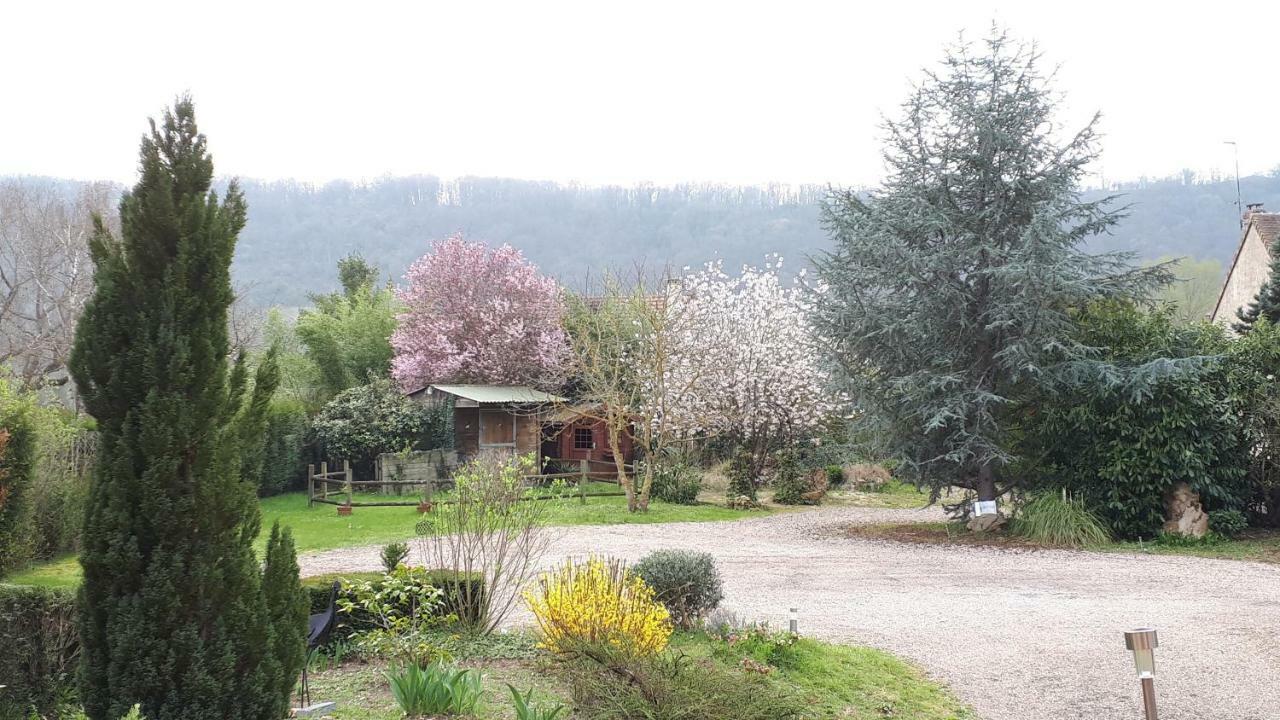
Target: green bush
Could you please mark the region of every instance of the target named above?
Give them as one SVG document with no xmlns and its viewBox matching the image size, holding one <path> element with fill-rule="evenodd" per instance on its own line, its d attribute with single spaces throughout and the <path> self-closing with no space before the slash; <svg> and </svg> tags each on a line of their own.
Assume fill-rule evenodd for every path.
<svg viewBox="0 0 1280 720">
<path fill-rule="evenodd" d="M 681 628 L 691 628 L 711 611 L 718 607 L 723 597 L 722 579 L 711 554 L 685 550 L 658 550 L 648 554 L 631 568 L 631 572 L 640 578 L 654 590 L 656 597 L 668 610 L 674 623 Z"/>
<path fill-rule="evenodd" d="M 312 432 L 322 448 L 323 455 L 331 460 L 350 460 L 361 477 L 372 477 L 374 460 L 379 453 L 398 452 L 408 447 L 437 447 L 441 429 L 441 415 L 404 396 L 390 380 L 380 379 L 341 392 L 325 405 L 312 422 Z"/>
<path fill-rule="evenodd" d="M 731 505 L 740 497 L 745 497 L 754 502 L 757 498 L 757 478 L 754 471 L 754 466 L 751 456 L 750 451 L 744 448 L 739 448 L 732 456 L 726 468 L 726 473 L 728 478 L 727 497 Z"/>
<path fill-rule="evenodd" d="M 801 701 L 788 691 L 770 682 L 764 674 L 731 669 L 712 659 L 694 659 L 686 655 L 669 652 L 647 657 L 635 657 L 614 652 L 604 646 L 584 646 L 556 667 L 570 689 L 576 717 L 585 720 L 702 720 L 725 718 L 737 720 L 787 720 L 801 717 Z"/>
<path fill-rule="evenodd" d="M 26 563 L 32 557 L 34 550 L 31 534 L 26 530 L 30 510 L 28 494 L 32 484 L 36 439 L 33 421 L 34 405 L 30 398 L 11 392 L 4 381 L 0 379 L 0 577 Z"/>
<path fill-rule="evenodd" d="M 52 716 L 55 709 L 65 704 L 73 696 L 79 646 L 76 628 L 76 603 L 74 591 L 36 587 L 0 585 L 0 664 L 0 718 L 25 717 L 33 710 L 40 716 Z"/>
<path fill-rule="evenodd" d="M 781 504 L 795 505 L 807 503 L 804 495 L 811 490 L 808 474 L 804 470 L 794 453 L 784 451 L 779 454 L 776 468 L 773 476 L 774 502 Z"/>
<path fill-rule="evenodd" d="M 483 695 L 482 678 L 477 670 L 446 668 L 442 663 L 436 662 L 425 666 L 409 665 L 399 669 L 393 669 L 386 673 L 394 697 L 407 717 L 435 717 L 445 715 L 473 715 Z"/>
<path fill-rule="evenodd" d="M 1217 510 L 1209 513 L 1209 527 L 1211 531 L 1225 538 L 1237 537 L 1248 528 L 1248 519 L 1243 512 L 1236 510 Z"/>
<path fill-rule="evenodd" d="M 1040 543 L 1081 547 L 1104 544 L 1111 539 L 1106 528 L 1099 519 L 1080 502 L 1064 498 L 1058 493 L 1050 491 L 1040 495 L 1022 507 L 1011 527 L 1014 533 Z"/>
<path fill-rule="evenodd" d="M 1129 304 L 1100 303 L 1078 314 L 1077 342 L 1102 349 L 1105 366 L 1087 364 L 1064 376 L 1060 384 L 1029 404 L 1019 435 L 1021 457 L 1036 459 L 1013 472 L 1026 472 L 1041 489 L 1065 487 L 1109 528 L 1113 535 L 1124 538 L 1155 537 L 1164 523 L 1163 495 L 1182 481 L 1198 493 L 1206 510 L 1241 509 L 1250 494 L 1247 473 L 1252 446 L 1221 355 L 1227 343 L 1218 327 L 1176 325 L 1166 312 L 1145 313 Z"/>
<path fill-rule="evenodd" d="M 825 466 L 824 470 L 826 474 L 826 478 L 829 486 L 834 487 L 842 485 L 845 480 L 843 466 L 836 464 Z"/>
<path fill-rule="evenodd" d="M 651 490 L 651 497 L 656 500 L 675 504 L 688 505 L 696 504 L 702 481 L 702 473 L 699 468 L 680 461 L 657 462 L 653 469 L 653 484 Z"/>
<path fill-rule="evenodd" d="M 395 570 L 409 555 L 410 549 L 407 543 L 401 542 L 396 542 L 385 545 L 382 549 L 380 555 L 384 570 L 389 573 Z"/>
<path fill-rule="evenodd" d="M 328 606 L 332 583 L 337 580 L 343 584 L 338 598 L 354 601 L 355 597 L 349 590 L 349 583 L 369 581 L 378 586 L 386 575 L 382 573 L 338 573 L 310 577 L 302 581 L 304 591 L 308 594 L 311 613 L 323 612 Z M 452 573 L 441 571 L 425 571 L 422 576 L 425 584 L 441 589 L 443 593 L 437 613 L 442 616 L 453 615 L 461 617 L 466 606 L 462 599 L 469 592 L 471 598 L 483 594 L 483 580 L 477 576 L 472 577 L 470 590 L 457 588 Z M 346 640 L 356 634 L 374 630 L 379 627 L 374 619 L 362 613 L 347 613 L 339 611 L 334 631 L 331 636 L 333 641 Z M 402 610 L 408 613 L 411 609 L 406 603 Z"/>
<path fill-rule="evenodd" d="M 259 495 L 264 497 L 277 494 L 300 485 L 305 479 L 304 451 L 309 431 L 309 420 L 303 403 L 293 400 L 277 398 L 272 400 L 267 412 L 264 437 L 259 468 L 256 473 Z"/>
</svg>

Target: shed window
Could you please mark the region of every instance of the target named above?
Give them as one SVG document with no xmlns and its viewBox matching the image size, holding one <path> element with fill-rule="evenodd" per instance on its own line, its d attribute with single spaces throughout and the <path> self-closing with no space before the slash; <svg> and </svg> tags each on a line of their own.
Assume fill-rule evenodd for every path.
<svg viewBox="0 0 1280 720">
<path fill-rule="evenodd" d="M 574 444 L 573 446 L 575 450 L 589 450 L 594 448 L 594 441 L 593 430 L 590 428 L 574 428 Z"/>
</svg>

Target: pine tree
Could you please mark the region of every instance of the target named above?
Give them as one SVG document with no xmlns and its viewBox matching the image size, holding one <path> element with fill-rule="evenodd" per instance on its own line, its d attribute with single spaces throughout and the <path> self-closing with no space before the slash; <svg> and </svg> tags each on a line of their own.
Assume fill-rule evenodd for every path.
<svg viewBox="0 0 1280 720">
<path fill-rule="evenodd" d="M 1070 310 L 1100 296 L 1143 296 L 1168 275 L 1167 267 L 1135 272 L 1124 255 L 1089 255 L 1080 246 L 1086 238 L 1107 231 L 1121 216 L 1106 201 L 1084 202 L 1078 184 L 1096 153 L 1095 119 L 1078 132 L 1060 139 L 1054 134 L 1056 97 L 1040 72 L 1036 48 L 1013 43 L 995 28 L 978 54 L 966 42 L 949 51 L 939 72 L 930 73 L 904 104 L 902 118 L 886 121 L 888 175 L 883 186 L 863 198 L 851 191 L 833 193 L 823 209 L 836 250 L 816 260 L 825 290 L 819 297 L 815 320 L 858 403 L 860 421 L 886 444 L 885 450 L 903 462 L 900 470 L 937 491 L 949 486 L 971 489 L 981 501 L 994 501 L 1016 481 L 1001 472 L 1014 458 L 1008 423 L 1022 387 L 1089 359 L 1089 349 L 1072 342 Z"/>
<path fill-rule="evenodd" d="M 273 358 L 261 364 L 251 382 L 243 356 L 229 364 L 228 309 L 232 299 L 229 270 L 237 236 L 245 221 L 245 203 L 235 182 L 222 199 L 210 189 L 213 167 L 189 99 L 183 97 L 141 141 L 140 181 L 120 201 L 121 235 L 116 239 L 98 217 L 91 243 L 95 289 L 78 326 L 71 369 L 87 410 L 97 421 L 101 443 L 85 516 L 81 560 L 85 577 L 80 591 L 81 699 L 89 719 L 115 720 L 137 702 L 147 719 L 280 719 L 280 688 L 292 685 L 297 661 L 280 657 L 285 639 L 297 637 L 296 617 L 273 613 L 251 545 L 261 526 L 253 483 L 239 477 L 245 440 L 259 435 L 264 412 L 279 375 Z M 277 548 L 277 564 L 288 554 Z"/>
<path fill-rule="evenodd" d="M 1268 278 L 1247 308 L 1237 309 L 1236 313 L 1238 321 L 1232 325 L 1232 330 L 1241 335 L 1247 334 L 1260 317 L 1265 317 L 1273 324 L 1280 324 L 1280 237 L 1270 247 L 1271 260 Z"/>
</svg>

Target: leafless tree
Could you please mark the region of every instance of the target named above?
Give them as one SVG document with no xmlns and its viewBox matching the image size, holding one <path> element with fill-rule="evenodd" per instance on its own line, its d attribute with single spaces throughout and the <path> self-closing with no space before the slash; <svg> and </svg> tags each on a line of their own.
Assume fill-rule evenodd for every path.
<svg viewBox="0 0 1280 720">
<path fill-rule="evenodd" d="M 0 179 L 0 362 L 27 388 L 67 383 L 66 365 L 74 339 L 75 327 L 92 287 L 92 266 L 87 243 L 93 231 L 93 215 L 98 214 L 113 230 L 119 224 L 113 206 L 120 190 L 110 183 L 86 183 L 71 191 L 64 185 L 36 178 Z"/>
</svg>

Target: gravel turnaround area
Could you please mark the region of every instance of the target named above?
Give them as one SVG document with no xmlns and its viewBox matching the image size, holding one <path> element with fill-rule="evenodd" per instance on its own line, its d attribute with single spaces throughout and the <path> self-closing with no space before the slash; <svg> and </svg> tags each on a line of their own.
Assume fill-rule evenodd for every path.
<svg viewBox="0 0 1280 720">
<path fill-rule="evenodd" d="M 726 609 L 785 628 L 789 607 L 799 607 L 800 631 L 827 640 L 876 646 L 910 660 L 947 685 L 986 720 L 1109 720 L 1141 717 L 1138 682 L 1122 634 L 1125 629 L 1151 625 L 1159 630 L 1156 686 L 1161 720 L 1280 720 L 1280 566 L 1204 558 L 915 545 L 842 537 L 839 529 L 850 524 L 938 519 L 937 511 L 829 508 L 730 522 L 563 527 L 546 564 L 597 552 L 633 561 L 656 548 L 689 548 L 713 553 L 725 578 Z M 379 569 L 377 547 L 330 551 L 301 557 L 302 574 Z M 529 617 L 517 614 L 511 622 L 528 623 Z"/>
</svg>

